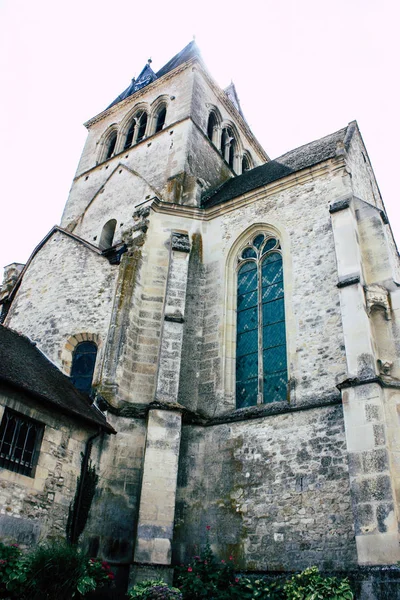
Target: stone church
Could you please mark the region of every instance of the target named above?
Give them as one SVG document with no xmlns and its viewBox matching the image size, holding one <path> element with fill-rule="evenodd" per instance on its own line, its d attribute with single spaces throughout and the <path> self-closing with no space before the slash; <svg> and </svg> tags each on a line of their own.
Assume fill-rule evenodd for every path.
<svg viewBox="0 0 400 600">
<path fill-rule="evenodd" d="M 377 183 L 356 122 L 271 161 L 248 127 L 233 83 L 222 91 L 209 74 L 193 41 L 155 73 L 149 60 L 138 77 L 102 112 L 85 123 L 88 135 L 61 221 L 34 250 L 26 265 L 8 265 L 1 290 L 2 322 L 0 329 L 0 535 L 33 544 L 42 539 L 64 535 L 68 509 L 75 492 L 82 453 L 93 462 L 100 477 L 81 544 L 92 554 L 107 559 L 123 582 L 157 571 L 168 578 L 172 566 L 195 554 L 208 525 L 213 549 L 221 559 L 233 554 L 240 570 L 257 572 L 294 571 L 314 564 L 327 571 L 366 571 L 365 578 L 395 577 L 395 565 L 400 559 L 399 537 L 400 491 L 400 288 L 399 257 Z"/>
</svg>

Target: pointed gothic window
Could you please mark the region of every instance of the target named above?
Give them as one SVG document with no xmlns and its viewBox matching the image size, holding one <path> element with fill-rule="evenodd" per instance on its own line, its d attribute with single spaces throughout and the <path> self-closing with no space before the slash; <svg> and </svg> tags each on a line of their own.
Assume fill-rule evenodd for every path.
<svg viewBox="0 0 400 600">
<path fill-rule="evenodd" d="M 232 136 L 230 141 L 229 148 L 229 153 L 228 160 L 229 166 L 233 169 L 234 164 L 234 160 L 236 145 L 235 139 Z"/>
<path fill-rule="evenodd" d="M 117 131 L 113 132 L 109 139 L 107 143 L 107 147 L 106 151 L 105 160 L 107 160 L 112 157 L 113 153 L 114 153 L 117 137 Z"/>
<path fill-rule="evenodd" d="M 246 172 L 246 171 L 250 170 L 250 163 L 249 159 L 247 155 L 244 155 L 242 159 L 242 173 Z"/>
<path fill-rule="evenodd" d="M 282 256 L 279 240 L 264 234 L 257 234 L 249 245 L 243 249 L 238 260 L 237 283 L 237 309 L 236 376 L 236 401 L 238 409 L 261 403 L 268 403 L 287 399 L 287 369 Z"/>
<path fill-rule="evenodd" d="M 110 219 L 103 227 L 102 232 L 100 237 L 99 248 L 103 250 L 112 247 L 117 221 L 114 219 Z"/>
<path fill-rule="evenodd" d="M 124 150 L 130 147 L 132 144 L 134 136 L 136 123 L 135 119 L 132 119 L 131 123 L 128 130 L 127 135 L 124 146 Z"/>
<path fill-rule="evenodd" d="M 162 130 L 164 126 L 166 115 L 166 108 L 164 104 L 158 111 L 156 118 L 156 122 L 155 133 L 156 133 Z"/>
<path fill-rule="evenodd" d="M 79 343 L 76 347 L 73 354 L 71 372 L 71 379 L 76 388 L 81 391 L 90 394 L 97 353 L 97 348 L 96 343 L 89 341 Z"/>
<path fill-rule="evenodd" d="M 140 142 L 144 137 L 146 131 L 147 121 L 147 113 L 143 112 L 139 118 L 138 121 L 138 130 L 137 135 L 136 142 Z"/>
<path fill-rule="evenodd" d="M 207 135 L 210 140 L 213 141 L 214 134 L 214 130 L 217 125 L 217 120 L 216 116 L 214 112 L 210 112 L 208 120 L 207 131 Z"/>
<path fill-rule="evenodd" d="M 223 157 L 233 170 L 234 164 L 234 160 L 236 148 L 236 141 L 233 133 L 230 128 L 225 127 L 222 131 L 221 142 L 221 152 Z"/>
</svg>

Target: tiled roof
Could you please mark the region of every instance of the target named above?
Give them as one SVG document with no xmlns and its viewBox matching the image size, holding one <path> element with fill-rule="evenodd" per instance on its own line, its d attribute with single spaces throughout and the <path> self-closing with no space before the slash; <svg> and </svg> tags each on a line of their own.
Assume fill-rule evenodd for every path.
<svg viewBox="0 0 400 600">
<path fill-rule="evenodd" d="M 26 337 L 0 324 L 0 387 L 2 382 L 22 391 L 55 409 L 102 428 L 107 433 L 116 433 L 96 408 L 91 406 L 91 402 L 89 397 L 76 389 L 69 378 L 65 375 Z"/>
<path fill-rule="evenodd" d="M 206 192 L 202 199 L 202 206 L 206 208 L 221 204 L 255 189 L 278 180 L 303 169 L 308 168 L 335 156 L 337 152 L 337 145 L 345 142 L 354 129 L 355 124 L 351 123 L 345 128 L 286 153 L 278 158 L 264 164 L 229 180 L 217 189 Z"/>
<path fill-rule="evenodd" d="M 153 72 L 149 64 L 146 65 L 136 80 L 132 79 L 130 86 L 119 95 L 107 108 L 108 108 L 127 98 L 153 81 L 161 77 L 192 58 L 200 55 L 199 50 L 194 40 L 193 40 L 169 61 L 156 73 Z"/>
</svg>

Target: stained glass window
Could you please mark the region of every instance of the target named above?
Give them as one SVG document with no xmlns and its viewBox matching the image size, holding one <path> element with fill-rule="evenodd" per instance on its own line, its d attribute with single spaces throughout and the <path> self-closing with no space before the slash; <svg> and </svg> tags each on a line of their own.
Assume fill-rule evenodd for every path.
<svg viewBox="0 0 400 600">
<path fill-rule="evenodd" d="M 238 261 L 237 284 L 237 334 L 236 357 L 236 400 L 238 408 L 283 400 L 287 398 L 287 372 L 286 339 L 284 311 L 283 266 L 280 244 L 276 238 L 258 233 L 242 251 Z"/>
<path fill-rule="evenodd" d="M 97 352 L 97 347 L 95 343 L 87 341 L 89 342 L 82 342 L 77 345 L 74 351 L 71 370 L 71 379 L 76 388 L 83 392 L 90 393 L 95 365 Z"/>
</svg>

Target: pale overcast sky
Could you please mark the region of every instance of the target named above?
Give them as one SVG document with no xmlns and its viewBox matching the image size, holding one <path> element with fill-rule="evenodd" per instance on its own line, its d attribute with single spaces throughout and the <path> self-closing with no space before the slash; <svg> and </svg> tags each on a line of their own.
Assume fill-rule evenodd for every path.
<svg viewBox="0 0 400 600">
<path fill-rule="evenodd" d="M 400 242 L 399 195 L 397 177 L 398 161 L 396 149 L 400 140 L 399 37 L 400 3 L 396 0 L 337 0 L 333 2 L 318 0 L 244 0 L 190 2 L 157 0 L 146 3 L 123 0 L 113 3 L 102 0 L 0 0 L 1 129 L 0 166 L 2 179 L 0 217 L 0 268 L 12 262 L 26 262 L 32 250 L 60 218 L 86 136 L 82 123 L 102 110 L 128 86 L 132 77 L 137 76 L 149 57 L 153 60 L 152 66 L 156 71 L 195 36 L 209 71 L 223 88 L 234 80 L 244 113 L 254 133 L 271 158 L 341 128 L 356 118 L 367 147 L 396 238 Z"/>
</svg>

